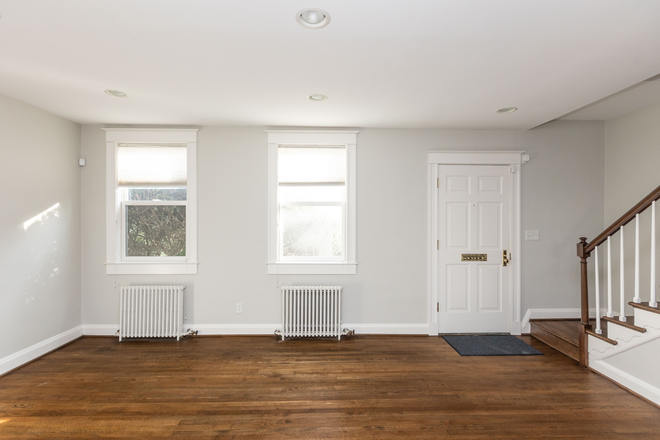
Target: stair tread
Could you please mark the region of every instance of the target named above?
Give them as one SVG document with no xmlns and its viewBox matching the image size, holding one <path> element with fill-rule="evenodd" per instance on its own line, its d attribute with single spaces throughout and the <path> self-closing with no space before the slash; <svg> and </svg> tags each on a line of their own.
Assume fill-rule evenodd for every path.
<svg viewBox="0 0 660 440">
<path fill-rule="evenodd" d="M 634 316 L 627 316 L 625 322 L 621 322 L 618 318 L 614 317 L 615 318 L 604 317 L 601 319 L 608 322 L 612 322 L 614 324 L 622 326 L 641 333 L 645 333 L 647 331 L 645 328 L 634 325 Z"/>
<path fill-rule="evenodd" d="M 593 330 L 587 330 L 587 334 L 588 334 L 604 341 L 609 343 L 613 345 L 617 345 L 619 343 L 618 342 L 609 338 L 604 334 L 606 333 L 603 328 L 603 334 L 598 334 Z"/>
<path fill-rule="evenodd" d="M 572 324 L 560 323 L 555 325 L 550 321 L 541 322 L 533 320 L 530 321 L 531 327 L 530 335 L 538 340 L 571 358 L 577 361 L 579 358 L 579 350 L 577 342 L 577 324 L 573 329 L 574 336 L 569 332 L 564 332 L 563 336 L 558 336 L 554 333 L 561 333 L 562 327 L 570 326 Z M 548 327 L 550 331 L 546 330 Z"/>
<path fill-rule="evenodd" d="M 552 320 L 539 319 L 537 320 L 530 320 L 530 324 L 535 325 L 547 332 L 552 334 L 565 341 L 577 346 L 579 342 L 578 337 L 578 332 L 579 320 L 570 319 Z"/>
<path fill-rule="evenodd" d="M 575 346 L 579 346 L 579 333 L 580 319 L 535 319 L 530 320 L 530 324 L 533 324 L 547 332 Z M 607 324 L 601 326 L 603 334 L 607 338 Z M 596 326 L 595 319 L 590 320 L 593 329 Z"/>
<path fill-rule="evenodd" d="M 653 307 L 649 306 L 649 302 L 642 302 L 640 303 L 630 302 L 628 304 L 630 305 L 634 308 L 636 308 L 647 311 L 660 314 L 660 308 L 658 307 Z"/>
</svg>

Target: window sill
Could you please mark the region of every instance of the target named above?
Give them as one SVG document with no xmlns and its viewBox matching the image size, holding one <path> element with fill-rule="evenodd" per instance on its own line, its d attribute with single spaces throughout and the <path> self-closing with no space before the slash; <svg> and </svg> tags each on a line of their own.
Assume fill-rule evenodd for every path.
<svg viewBox="0 0 660 440">
<path fill-rule="evenodd" d="M 127 263 L 106 263 L 106 274 L 121 275 L 137 274 L 142 275 L 157 274 L 155 275 L 168 274 L 180 275 L 183 274 L 197 274 L 197 269 L 198 263 L 193 263 L 189 262 L 185 263 Z"/>
<path fill-rule="evenodd" d="M 268 263 L 267 266 L 268 270 L 268 274 L 283 275 L 356 275 L 357 263 Z"/>
</svg>

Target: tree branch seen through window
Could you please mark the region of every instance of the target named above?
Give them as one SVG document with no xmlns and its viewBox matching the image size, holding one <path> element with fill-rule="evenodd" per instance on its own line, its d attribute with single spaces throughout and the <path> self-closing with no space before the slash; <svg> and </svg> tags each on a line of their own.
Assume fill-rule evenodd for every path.
<svg viewBox="0 0 660 440">
<path fill-rule="evenodd" d="M 186 205 L 132 205 L 128 202 L 126 209 L 126 255 L 144 257 L 185 256 L 186 248 Z M 138 189 L 130 188 L 129 193 L 129 201 L 184 201 L 186 201 L 186 189 L 157 188 L 153 189 Z"/>
</svg>

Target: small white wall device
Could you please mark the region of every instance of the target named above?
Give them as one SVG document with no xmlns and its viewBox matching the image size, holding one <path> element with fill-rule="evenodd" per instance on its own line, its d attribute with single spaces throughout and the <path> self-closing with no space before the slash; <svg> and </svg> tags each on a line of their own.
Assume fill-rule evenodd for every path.
<svg viewBox="0 0 660 440">
<path fill-rule="evenodd" d="M 84 167 L 86 164 L 86 159 L 84 158 L 79 158 L 79 162 L 78 163 L 80 167 Z"/>
</svg>

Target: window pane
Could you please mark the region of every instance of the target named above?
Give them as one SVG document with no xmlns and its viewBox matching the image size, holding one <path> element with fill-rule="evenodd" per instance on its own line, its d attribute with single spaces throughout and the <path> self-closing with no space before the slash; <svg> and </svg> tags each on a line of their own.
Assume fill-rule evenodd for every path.
<svg viewBox="0 0 660 440">
<path fill-rule="evenodd" d="M 346 171 L 346 149 L 342 147 L 332 148 L 325 148 L 303 147 L 299 148 L 287 147 L 278 147 L 278 178 L 280 183 L 344 183 Z"/>
<path fill-rule="evenodd" d="M 163 257 L 168 256 L 185 256 L 186 246 L 186 206 L 182 205 L 156 206 L 144 206 L 126 205 L 126 256 L 135 256 Z"/>
<path fill-rule="evenodd" d="M 341 206 L 282 206 L 280 216 L 283 238 L 283 257 L 301 257 L 299 256 L 318 257 L 341 257 L 343 240 L 342 233 L 343 215 Z"/>
<path fill-rule="evenodd" d="M 128 200 L 137 201 L 187 201 L 187 188 L 129 188 L 128 193 Z"/>
<path fill-rule="evenodd" d="M 280 202 L 306 201 L 313 202 L 343 202 L 345 195 L 345 188 L 342 184 L 335 186 L 279 186 L 279 198 Z"/>
</svg>

